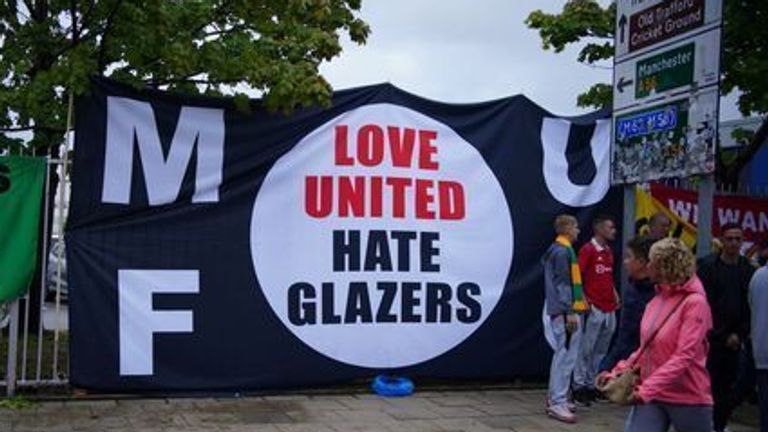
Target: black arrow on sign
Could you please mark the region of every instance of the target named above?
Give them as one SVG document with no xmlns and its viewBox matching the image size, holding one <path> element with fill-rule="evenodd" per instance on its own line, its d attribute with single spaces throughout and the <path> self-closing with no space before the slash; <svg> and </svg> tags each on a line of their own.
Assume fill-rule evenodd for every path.
<svg viewBox="0 0 768 432">
<path fill-rule="evenodd" d="M 625 29 L 627 21 L 626 17 L 623 13 L 618 22 L 619 30 L 620 30 L 619 37 L 619 41 L 620 43 L 624 43 L 625 35 Z"/>
<path fill-rule="evenodd" d="M 632 84 L 635 81 L 631 80 L 626 80 L 622 75 L 618 81 L 616 86 L 619 92 L 619 93 L 623 93 L 625 87 Z"/>
</svg>

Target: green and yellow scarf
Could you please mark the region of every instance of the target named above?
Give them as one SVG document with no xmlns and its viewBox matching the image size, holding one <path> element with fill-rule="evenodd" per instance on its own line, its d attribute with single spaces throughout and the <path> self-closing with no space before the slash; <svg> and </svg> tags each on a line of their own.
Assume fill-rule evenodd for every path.
<svg viewBox="0 0 768 432">
<path fill-rule="evenodd" d="M 589 307 L 584 297 L 584 293 L 582 279 L 577 256 L 569 239 L 562 235 L 557 237 L 555 242 L 567 248 L 569 253 L 569 259 L 571 272 L 572 295 L 573 301 L 572 308 L 574 312 L 585 312 L 589 310 Z"/>
</svg>

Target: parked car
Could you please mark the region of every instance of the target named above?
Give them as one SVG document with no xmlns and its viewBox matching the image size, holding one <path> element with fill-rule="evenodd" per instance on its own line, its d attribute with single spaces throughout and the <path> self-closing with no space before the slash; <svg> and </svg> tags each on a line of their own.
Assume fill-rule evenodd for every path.
<svg viewBox="0 0 768 432">
<path fill-rule="evenodd" d="M 56 295 L 57 283 L 60 288 L 62 299 L 68 298 L 68 293 L 67 272 L 64 241 L 57 238 L 52 238 L 48 255 L 47 269 L 46 274 L 46 300 L 54 300 Z M 59 271 L 59 251 L 61 257 L 60 274 Z"/>
<path fill-rule="evenodd" d="M 10 311 L 9 304 L 7 303 L 0 303 L 0 329 L 3 329 L 9 324 L 10 320 Z"/>
</svg>

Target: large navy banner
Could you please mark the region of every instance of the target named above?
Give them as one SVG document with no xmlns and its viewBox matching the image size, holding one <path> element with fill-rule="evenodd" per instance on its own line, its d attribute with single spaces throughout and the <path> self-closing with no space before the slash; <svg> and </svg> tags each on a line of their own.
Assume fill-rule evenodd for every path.
<svg viewBox="0 0 768 432">
<path fill-rule="evenodd" d="M 89 95 L 78 100 L 72 198 L 67 234 L 71 313 L 71 382 L 79 387 L 107 390 L 195 390 L 271 388 L 322 384 L 369 376 L 386 370 L 416 377 L 455 378 L 531 377 L 545 376 L 551 354 L 540 329 L 543 294 L 540 257 L 554 237 L 552 222 L 556 213 L 571 212 L 586 226 L 596 212 L 620 215 L 621 195 L 609 187 L 609 121 L 600 113 L 574 118 L 555 117 L 522 96 L 475 104 L 451 105 L 423 99 L 386 84 L 336 92 L 331 109 L 301 110 L 290 116 L 268 113 L 254 100 L 248 113 L 229 100 L 177 96 L 153 91 L 140 91 L 98 79 Z"/>
</svg>

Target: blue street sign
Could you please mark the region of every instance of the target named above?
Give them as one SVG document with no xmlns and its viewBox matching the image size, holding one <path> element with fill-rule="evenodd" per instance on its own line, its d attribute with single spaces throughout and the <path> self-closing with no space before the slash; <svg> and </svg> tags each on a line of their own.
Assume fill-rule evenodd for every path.
<svg viewBox="0 0 768 432">
<path fill-rule="evenodd" d="M 674 105 L 667 106 L 653 110 L 618 118 L 616 124 L 616 129 L 617 139 L 621 141 L 630 138 L 668 130 L 673 129 L 677 126 L 677 107 Z"/>
</svg>

